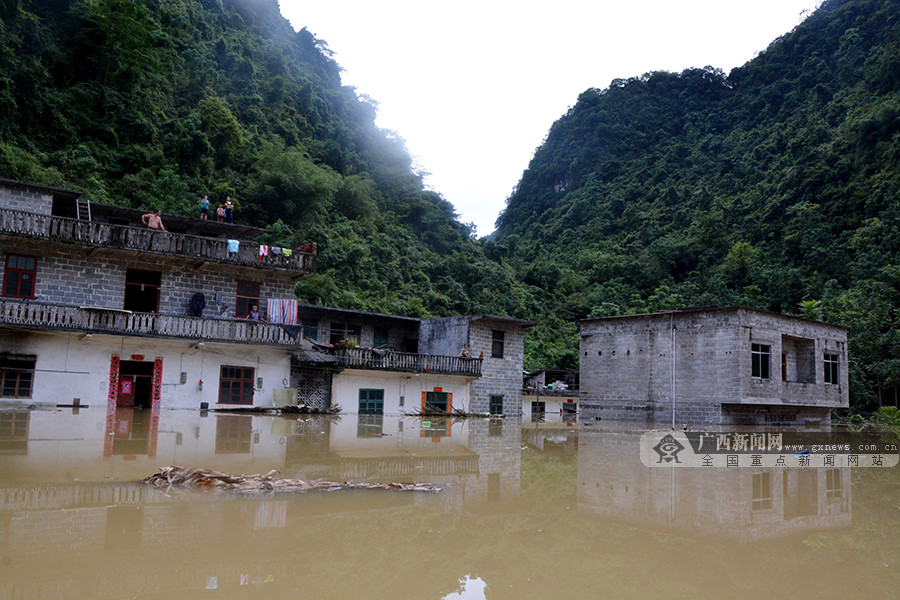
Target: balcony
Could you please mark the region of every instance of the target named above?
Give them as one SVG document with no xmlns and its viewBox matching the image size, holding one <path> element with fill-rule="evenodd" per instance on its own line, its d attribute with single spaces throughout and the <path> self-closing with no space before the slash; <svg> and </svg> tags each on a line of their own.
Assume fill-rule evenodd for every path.
<svg viewBox="0 0 900 600">
<path fill-rule="evenodd" d="M 0 234 L 28 237 L 75 244 L 97 248 L 122 249 L 148 253 L 182 257 L 202 262 L 214 262 L 258 268 L 293 271 L 300 277 L 314 273 L 316 269 L 316 255 L 294 251 L 290 256 L 278 255 L 259 256 L 259 243 L 240 241 L 237 252 L 229 252 L 227 239 L 157 231 L 148 228 L 113 224 L 6 209 L 0 209 Z"/>
<path fill-rule="evenodd" d="M 345 348 L 317 347 L 313 350 L 308 350 L 295 354 L 296 361 L 301 366 L 321 367 L 326 365 L 344 368 L 417 373 L 425 373 L 481 377 L 482 359 L 400 352 L 391 350 L 382 350 L 363 348 Z"/>
<path fill-rule="evenodd" d="M 0 326 L 27 329 L 39 329 L 104 334 L 169 338 L 199 341 L 242 343 L 288 347 L 295 347 L 300 343 L 295 331 L 293 336 L 282 325 L 236 319 L 210 319 L 198 317 L 165 315 L 156 313 L 145 313 L 106 308 L 81 307 L 4 299 L 0 299 Z"/>
</svg>

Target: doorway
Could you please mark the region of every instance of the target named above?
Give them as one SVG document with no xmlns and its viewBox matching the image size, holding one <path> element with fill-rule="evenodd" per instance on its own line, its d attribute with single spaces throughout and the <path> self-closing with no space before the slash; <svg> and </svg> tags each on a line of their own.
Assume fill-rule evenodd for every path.
<svg viewBox="0 0 900 600">
<path fill-rule="evenodd" d="M 119 367 L 118 388 L 116 403 L 116 408 L 148 408 L 152 406 L 153 377 L 154 363 L 149 361 L 122 360 Z"/>
</svg>

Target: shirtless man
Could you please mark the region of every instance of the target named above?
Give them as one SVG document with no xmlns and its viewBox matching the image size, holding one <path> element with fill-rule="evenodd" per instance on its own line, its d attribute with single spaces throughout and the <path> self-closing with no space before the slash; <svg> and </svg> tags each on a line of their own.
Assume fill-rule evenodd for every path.
<svg viewBox="0 0 900 600">
<path fill-rule="evenodd" d="M 161 219 L 160 210 L 157 210 L 152 213 L 143 214 L 142 219 L 143 223 L 152 229 L 157 229 L 162 231 L 166 231 Z"/>
</svg>

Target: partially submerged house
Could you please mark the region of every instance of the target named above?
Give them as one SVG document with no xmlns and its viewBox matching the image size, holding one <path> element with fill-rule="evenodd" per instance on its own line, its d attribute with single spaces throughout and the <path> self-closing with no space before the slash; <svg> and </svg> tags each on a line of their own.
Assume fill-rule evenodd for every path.
<svg viewBox="0 0 900 600">
<path fill-rule="evenodd" d="M 523 385 L 523 396 L 522 409 L 523 419 L 534 421 L 557 422 L 564 422 L 568 423 L 576 421 L 577 417 L 579 389 L 579 372 L 559 369 L 539 369 L 525 375 Z"/>
<path fill-rule="evenodd" d="M 315 345 L 302 348 L 295 354 L 294 371 L 300 401 L 314 407 L 329 402 L 351 412 L 378 414 L 463 411 L 469 413 L 518 414 L 521 406 L 521 375 L 524 356 L 524 331 L 536 324 L 529 321 L 488 315 L 421 319 L 300 304 L 298 311 L 304 337 Z M 460 355 L 467 344 L 469 356 Z"/>
<path fill-rule="evenodd" d="M 299 249 L 271 248 L 256 241 L 264 229 L 163 214 L 166 231 L 151 230 L 142 223 L 142 210 L 87 203 L 75 192 L 0 178 L 0 406 L 105 404 L 109 410 L 143 408 L 266 407 L 299 401 L 321 409 L 337 404 L 346 411 L 378 414 L 416 412 L 427 406 L 430 410 L 519 414 L 525 330 L 535 323 L 490 315 L 420 319 L 303 305 L 294 300 L 294 282 L 315 272 L 316 255 Z M 263 321 L 244 319 L 253 304 L 258 305 Z M 472 358 L 458 356 L 467 342 Z"/>
<path fill-rule="evenodd" d="M 847 329 L 839 326 L 747 308 L 700 308 L 650 314 L 584 320 L 581 324 L 580 360 L 581 416 L 586 419 L 597 417 L 651 423 L 740 425 L 744 424 L 817 426 L 830 424 L 830 409 L 849 407 L 847 363 Z"/>
</svg>

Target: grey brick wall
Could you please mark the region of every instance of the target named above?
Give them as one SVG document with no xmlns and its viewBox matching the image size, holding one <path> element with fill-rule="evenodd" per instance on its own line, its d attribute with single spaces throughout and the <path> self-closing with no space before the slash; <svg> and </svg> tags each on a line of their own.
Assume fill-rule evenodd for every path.
<svg viewBox="0 0 900 600">
<path fill-rule="evenodd" d="M 491 395 L 503 395 L 503 415 L 521 415 L 524 356 L 524 331 L 521 326 L 500 321 L 477 321 L 470 323 L 469 336 L 470 351 L 473 357 L 479 357 L 483 352 L 482 377 L 472 382 L 471 389 L 470 412 L 489 412 Z M 492 334 L 493 330 L 504 331 L 504 358 L 492 358 Z"/>
<path fill-rule="evenodd" d="M 101 250 L 91 253 L 85 249 L 28 240 L 1 243 L 0 250 L 4 259 L 0 261 L 0 280 L 2 280 L 6 254 L 38 256 L 35 289 L 35 301 L 68 305 L 122 308 L 124 301 L 126 269 L 161 271 L 160 314 L 187 315 L 191 298 L 195 292 L 205 293 L 207 306 L 203 316 L 214 317 L 220 313 L 213 304 L 216 293 L 229 308 L 228 316 L 233 316 L 238 280 L 260 282 L 261 311 L 265 314 L 265 298 L 293 298 L 293 283 L 287 274 L 209 263 L 197 269 L 198 264 L 188 259 L 141 255 L 135 252 Z"/>
<path fill-rule="evenodd" d="M 0 209 L 7 209 L 25 211 L 39 214 L 50 215 L 52 210 L 52 195 L 49 193 L 23 187 L 13 187 L 4 185 L 0 185 Z"/>
</svg>

